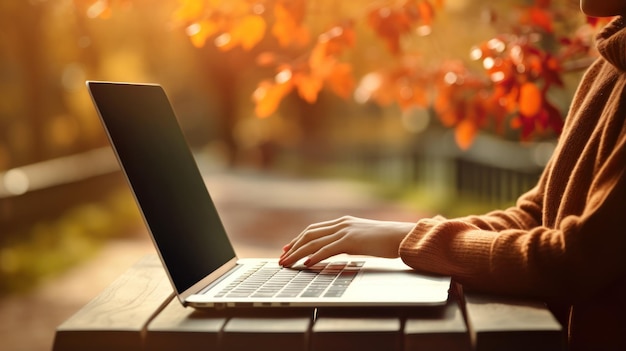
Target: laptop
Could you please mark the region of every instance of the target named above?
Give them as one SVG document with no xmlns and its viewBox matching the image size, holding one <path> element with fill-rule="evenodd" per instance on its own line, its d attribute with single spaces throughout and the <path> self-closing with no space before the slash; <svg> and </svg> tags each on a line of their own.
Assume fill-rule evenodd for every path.
<svg viewBox="0 0 626 351">
<path fill-rule="evenodd" d="M 164 89 L 159 84 L 145 84 L 87 81 L 87 86 L 121 167 L 126 177 L 158 254 L 179 300 L 183 305 L 198 308 L 279 307 L 368 306 L 440 306 L 446 304 L 451 277 L 419 274 L 396 259 L 341 255 L 330 259 L 315 267 L 288 268 L 279 266 L 277 258 L 238 258 L 227 234 L 173 110 Z"/>
</svg>

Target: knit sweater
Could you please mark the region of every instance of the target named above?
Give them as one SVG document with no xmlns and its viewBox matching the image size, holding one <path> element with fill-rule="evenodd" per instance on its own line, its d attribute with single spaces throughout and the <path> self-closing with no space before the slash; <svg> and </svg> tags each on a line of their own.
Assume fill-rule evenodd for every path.
<svg viewBox="0 0 626 351">
<path fill-rule="evenodd" d="M 602 30 L 596 41 L 600 57 L 586 72 L 576 92 L 555 151 L 536 186 L 519 198 L 514 207 L 478 216 L 471 216 L 450 220 L 439 217 L 420 220 L 401 243 L 399 254 L 405 263 L 418 270 L 450 275 L 467 289 L 493 293 L 539 298 L 554 306 L 564 306 L 568 315 L 561 319 L 568 326 L 570 349 L 575 350 L 626 349 L 626 46 L 626 20 L 619 16 Z"/>
</svg>

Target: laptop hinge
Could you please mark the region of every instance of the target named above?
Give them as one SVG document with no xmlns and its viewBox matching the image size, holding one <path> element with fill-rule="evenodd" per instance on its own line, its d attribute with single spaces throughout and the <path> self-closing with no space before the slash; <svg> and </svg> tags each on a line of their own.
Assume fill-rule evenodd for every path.
<svg viewBox="0 0 626 351">
<path fill-rule="evenodd" d="M 184 305 L 186 299 L 190 296 L 198 293 L 217 281 L 217 280 L 222 279 L 224 275 L 229 274 L 237 265 L 238 257 L 233 257 L 232 259 L 193 285 L 191 287 L 180 293 L 179 298 Z"/>
</svg>

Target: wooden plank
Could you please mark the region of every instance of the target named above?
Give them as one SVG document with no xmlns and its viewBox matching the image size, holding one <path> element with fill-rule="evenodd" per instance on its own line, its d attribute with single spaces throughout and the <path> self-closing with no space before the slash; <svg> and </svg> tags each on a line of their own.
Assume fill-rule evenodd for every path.
<svg viewBox="0 0 626 351">
<path fill-rule="evenodd" d="M 225 316 L 209 311 L 202 311 L 183 307 L 177 299 L 173 299 L 164 310 L 159 313 L 150 323 L 147 328 L 145 336 L 145 351 L 158 351 L 199 348 L 212 350 L 218 348 L 218 345 L 220 333 L 227 319 Z"/>
<path fill-rule="evenodd" d="M 488 296 L 474 293 L 464 293 L 467 322 L 474 347 L 476 351 L 507 350 L 531 350 L 535 351 L 550 350 L 563 350 L 565 345 L 565 334 L 561 325 L 543 303 L 526 299 L 520 299 Z"/>
<path fill-rule="evenodd" d="M 452 295 L 447 305 L 440 308 L 434 308 L 422 309 L 409 315 L 406 319 L 404 330 L 404 350 L 420 350 L 427 351 L 432 350 L 467 351 L 471 350 L 471 345 L 469 333 L 459 303 Z"/>
<path fill-rule="evenodd" d="M 308 336 L 314 313 L 314 309 L 271 308 L 273 309 L 258 309 L 247 311 L 238 311 L 227 321 L 222 333 L 220 349 L 228 351 L 268 350 L 274 350 L 278 348 L 287 348 L 291 350 L 297 350 L 304 351 L 308 350 Z"/>
<path fill-rule="evenodd" d="M 355 351 L 401 350 L 402 320 L 399 316 L 400 310 L 396 308 L 350 308 L 340 309 L 320 308 L 317 313 L 317 317 L 311 333 L 311 350 L 316 351 L 332 350 Z"/>
<path fill-rule="evenodd" d="M 158 310 L 174 297 L 172 288 L 161 264 L 156 255 L 150 255 L 143 258 L 117 279 L 100 294 L 57 328 L 53 347 L 53 351 L 94 350 L 140 350 L 143 346 L 142 333 L 147 323 Z"/>
</svg>

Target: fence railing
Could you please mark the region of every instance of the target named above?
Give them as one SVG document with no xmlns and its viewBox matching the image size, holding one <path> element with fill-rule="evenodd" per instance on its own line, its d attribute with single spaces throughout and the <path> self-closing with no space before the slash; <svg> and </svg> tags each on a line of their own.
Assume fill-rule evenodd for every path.
<svg viewBox="0 0 626 351">
<path fill-rule="evenodd" d="M 0 226 L 5 234 L 0 238 L 0 242 L 7 239 L 6 235 L 27 227 L 34 225 L 37 221 L 54 218 L 70 208 L 86 201 L 102 198 L 113 187 L 123 184 L 123 178 L 119 171 L 119 167 L 111 148 L 106 147 L 68 156 L 31 164 L 0 172 Z"/>
<path fill-rule="evenodd" d="M 404 186 L 419 185 L 436 193 L 448 193 L 452 192 L 452 196 L 465 196 L 477 199 L 493 205 L 503 205 L 512 203 L 520 195 L 535 185 L 554 148 L 554 142 L 524 143 L 503 140 L 497 137 L 482 135 L 478 136 L 470 149 L 463 151 L 456 146 L 451 132 L 435 130 L 421 136 L 411 146 L 395 147 L 367 145 L 345 149 L 335 154 L 333 161 L 354 174 L 363 175 L 371 179 L 395 186 Z"/>
</svg>

